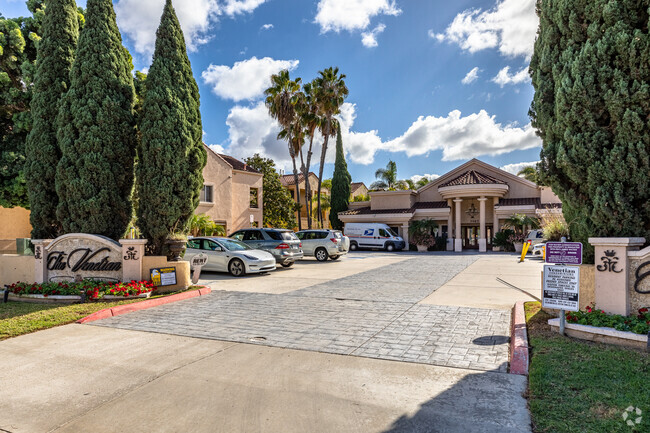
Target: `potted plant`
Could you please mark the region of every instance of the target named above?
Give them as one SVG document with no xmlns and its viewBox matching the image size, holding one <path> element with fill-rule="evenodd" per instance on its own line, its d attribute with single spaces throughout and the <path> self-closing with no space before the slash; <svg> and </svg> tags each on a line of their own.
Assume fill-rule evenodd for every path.
<svg viewBox="0 0 650 433">
<path fill-rule="evenodd" d="M 510 236 L 514 235 L 514 231 L 510 229 L 503 229 L 495 234 L 492 243 L 493 247 L 493 251 L 514 251 L 514 245 L 509 241 Z"/>
<path fill-rule="evenodd" d="M 166 239 L 165 244 L 167 251 L 167 256 L 169 261 L 182 261 L 182 256 L 185 250 L 187 241 L 187 236 L 183 233 L 170 233 Z"/>
<path fill-rule="evenodd" d="M 409 233 L 411 237 L 411 243 L 416 244 L 418 251 L 425 252 L 430 248 L 436 246 L 436 240 L 434 232 L 438 228 L 438 224 L 433 219 L 424 219 L 422 220 L 416 220 L 411 223 L 409 227 Z"/>
<path fill-rule="evenodd" d="M 522 251 L 524 242 L 526 237 L 524 230 L 527 226 L 533 229 L 539 228 L 539 220 L 534 217 L 530 217 L 524 214 L 515 214 L 505 220 L 504 226 L 514 229 L 514 234 L 508 239 L 514 246 L 515 252 L 519 253 Z"/>
</svg>

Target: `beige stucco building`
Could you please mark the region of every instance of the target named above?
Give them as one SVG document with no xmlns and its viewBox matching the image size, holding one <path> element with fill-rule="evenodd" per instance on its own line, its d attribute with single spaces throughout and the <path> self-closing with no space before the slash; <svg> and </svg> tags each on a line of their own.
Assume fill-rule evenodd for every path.
<svg viewBox="0 0 650 433">
<path fill-rule="evenodd" d="M 206 214 L 216 223 L 223 226 L 228 234 L 246 227 L 262 227 L 263 217 L 263 175 L 243 162 L 229 156 L 216 153 L 206 146 L 207 154 L 207 162 L 203 171 L 204 185 L 201 194 L 200 204 L 195 211 L 196 214 Z"/>
<path fill-rule="evenodd" d="M 397 230 L 408 243 L 408 229 L 410 221 L 421 219 L 435 219 L 439 226 L 439 235 L 447 237 L 447 250 L 460 251 L 467 249 L 477 249 L 482 252 L 490 249 L 494 234 L 501 229 L 505 219 L 516 213 L 537 216 L 544 212 L 560 210 L 561 203 L 557 196 L 547 187 L 543 187 L 478 160 L 473 159 L 429 183 L 416 191 L 411 190 L 399 191 L 370 191 L 370 202 L 352 202 L 348 211 L 338 214 L 344 223 L 355 222 L 378 222 L 385 223 Z"/>
<path fill-rule="evenodd" d="M 300 193 L 301 215 L 301 224 L 303 229 L 308 228 L 307 209 L 305 203 L 306 185 L 303 173 L 298 173 L 298 181 Z M 288 189 L 295 202 L 296 200 L 296 185 L 295 178 L 293 174 L 280 175 L 280 180 L 283 186 Z M 314 198 L 317 196 L 318 182 L 318 177 L 314 172 L 309 172 L 308 178 L 312 196 Z M 322 209 L 324 228 L 329 228 L 329 209 Z M 316 210 L 316 202 L 314 199 L 313 203 L 313 227 L 317 227 Z M 321 186 L 321 192 L 323 195 L 330 196 L 330 190 Z M 296 212 L 296 218 L 298 218 L 298 213 Z"/>
<path fill-rule="evenodd" d="M 350 186 L 350 201 L 354 201 L 355 197 L 360 197 L 365 198 L 368 194 L 368 189 L 364 183 L 362 182 L 353 182 Z"/>
</svg>

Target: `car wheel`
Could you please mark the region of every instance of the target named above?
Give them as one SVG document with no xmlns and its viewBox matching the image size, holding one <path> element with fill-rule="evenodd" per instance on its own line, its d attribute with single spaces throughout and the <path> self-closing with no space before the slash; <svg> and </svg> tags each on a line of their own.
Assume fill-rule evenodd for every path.
<svg viewBox="0 0 650 433">
<path fill-rule="evenodd" d="M 229 264 L 228 268 L 229 272 L 232 276 L 239 277 L 245 275 L 246 271 L 245 266 L 242 260 L 238 259 L 233 259 Z"/>
<path fill-rule="evenodd" d="M 356 242 L 351 242 L 349 247 L 350 251 L 356 251 L 358 248 L 358 246 Z"/>
<path fill-rule="evenodd" d="M 323 262 L 323 261 L 327 261 L 328 257 L 328 255 L 327 251 L 323 248 L 318 248 L 315 253 L 315 256 L 317 260 Z"/>
<path fill-rule="evenodd" d="M 386 251 L 391 252 L 393 252 L 395 249 L 394 245 L 391 243 L 390 243 L 385 246 Z"/>
<path fill-rule="evenodd" d="M 337 255 L 335 256 L 330 256 L 329 258 L 332 260 L 337 260 L 341 257 Z"/>
<path fill-rule="evenodd" d="M 294 262 L 290 262 L 286 263 L 281 263 L 281 264 L 284 268 L 288 268 L 292 266 L 293 266 Z"/>
</svg>

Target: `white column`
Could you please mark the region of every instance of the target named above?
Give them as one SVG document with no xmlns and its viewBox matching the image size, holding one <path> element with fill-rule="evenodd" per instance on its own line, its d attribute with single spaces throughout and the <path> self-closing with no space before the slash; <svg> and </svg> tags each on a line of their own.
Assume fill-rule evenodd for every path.
<svg viewBox="0 0 650 433">
<path fill-rule="evenodd" d="M 493 230 L 494 234 L 495 234 L 500 231 L 500 222 L 496 212 L 496 208 L 499 202 L 499 198 L 494 196 L 493 201 Z"/>
<path fill-rule="evenodd" d="M 52 241 L 51 239 L 45 240 L 38 240 L 34 239 L 31 241 L 35 248 L 35 265 L 34 282 L 39 284 L 43 283 L 48 282 L 48 275 L 47 264 L 48 258 L 47 247 Z"/>
<path fill-rule="evenodd" d="M 452 201 L 450 198 L 448 201 L 449 211 L 447 224 L 448 226 L 448 233 L 446 249 L 448 251 L 453 251 L 454 247 L 453 242 L 453 224 L 452 213 L 453 209 L 452 205 Z"/>
<path fill-rule="evenodd" d="M 404 222 L 402 226 L 402 236 L 404 240 L 405 244 L 405 251 L 409 251 L 409 224 L 408 222 Z"/>
<path fill-rule="evenodd" d="M 486 207 L 485 203 L 488 199 L 484 197 L 478 199 L 479 203 L 480 213 L 480 237 L 478 241 L 479 247 L 479 252 L 487 252 L 486 223 Z"/>
<path fill-rule="evenodd" d="M 461 222 L 461 204 L 463 200 L 457 197 L 454 201 L 456 205 L 455 208 L 455 218 L 456 222 L 455 227 L 455 243 L 454 252 L 462 252 L 462 240 L 461 235 L 462 237 Z"/>
</svg>

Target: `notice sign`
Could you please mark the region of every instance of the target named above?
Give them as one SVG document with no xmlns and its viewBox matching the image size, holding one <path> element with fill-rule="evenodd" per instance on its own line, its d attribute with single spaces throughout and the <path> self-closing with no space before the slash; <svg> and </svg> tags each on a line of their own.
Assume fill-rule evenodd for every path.
<svg viewBox="0 0 650 433">
<path fill-rule="evenodd" d="M 546 250 L 545 257 L 545 262 L 553 264 L 578 265 L 582 264 L 582 243 L 578 242 L 547 242 L 545 245 Z"/>
<path fill-rule="evenodd" d="M 155 268 L 150 270 L 151 280 L 155 286 L 162 286 L 175 285 L 177 284 L 176 275 L 176 271 L 175 267 L 168 267 L 166 268 Z"/>
<path fill-rule="evenodd" d="M 579 267 L 558 266 L 544 265 L 543 295 L 542 307 L 547 308 L 558 309 L 570 311 L 579 311 L 579 286 L 580 276 Z"/>
</svg>

